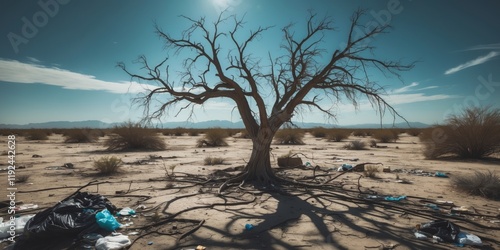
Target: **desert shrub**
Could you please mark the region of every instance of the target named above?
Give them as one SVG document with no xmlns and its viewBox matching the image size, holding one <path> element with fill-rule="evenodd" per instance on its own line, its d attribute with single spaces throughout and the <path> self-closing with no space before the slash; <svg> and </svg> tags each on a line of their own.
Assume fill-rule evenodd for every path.
<svg viewBox="0 0 500 250">
<path fill-rule="evenodd" d="M 377 174 L 379 171 L 377 166 L 368 165 L 365 167 L 364 176 L 371 178 L 375 178 L 377 175 Z"/>
<path fill-rule="evenodd" d="M 281 129 L 277 131 L 274 137 L 275 143 L 279 144 L 290 145 L 301 145 L 306 144 L 303 142 L 304 134 L 301 130 L 298 129 L 286 128 L 285 129 Z"/>
<path fill-rule="evenodd" d="M 440 126 L 434 126 L 433 128 L 427 129 L 420 135 L 420 140 L 425 143 L 424 156 L 431 159 L 447 156 L 457 156 L 463 158 L 483 158 L 500 152 L 500 109 L 471 107 L 466 109 L 460 114 L 455 114 L 450 116 L 445 120 L 445 124 Z"/>
<path fill-rule="evenodd" d="M 351 133 L 351 131 L 350 130 L 340 129 L 333 129 L 328 131 L 326 137 L 328 141 L 340 142 L 348 138 Z"/>
<path fill-rule="evenodd" d="M 411 128 L 412 129 L 408 129 L 407 128 L 406 133 L 412 136 L 419 136 L 422 132 L 422 130 L 421 129 Z"/>
<path fill-rule="evenodd" d="M 114 174 L 118 171 L 121 166 L 123 162 L 120 158 L 114 156 L 110 157 L 104 156 L 94 162 L 94 166 L 101 174 L 105 175 L 109 175 Z"/>
<path fill-rule="evenodd" d="M 160 138 L 155 130 L 149 129 L 137 123 L 132 123 L 130 122 L 123 125 L 115 127 L 109 139 L 105 143 L 107 150 L 112 151 L 142 150 L 164 150 L 166 146 L 165 142 Z"/>
<path fill-rule="evenodd" d="M 188 135 L 191 136 L 198 136 L 200 134 L 199 130 L 195 129 L 189 129 L 188 131 Z"/>
<path fill-rule="evenodd" d="M 479 195 L 487 198 L 494 199 L 500 199 L 500 176 L 493 172 L 489 171 L 485 172 L 475 171 L 474 174 L 461 175 L 453 176 L 451 179 L 452 184 L 462 191 L 472 195 Z"/>
<path fill-rule="evenodd" d="M 25 136 L 27 140 L 48 140 L 48 135 L 49 135 L 52 133 L 47 131 L 39 129 L 33 129 L 35 130 L 30 130 L 26 132 Z"/>
<path fill-rule="evenodd" d="M 366 149 L 366 143 L 362 141 L 358 140 L 354 140 L 356 141 L 352 141 L 344 145 L 344 148 L 350 150 L 362 150 Z"/>
<path fill-rule="evenodd" d="M 19 175 L 20 174 L 16 175 L 16 183 L 24 183 L 28 181 L 31 175 L 27 174 L 23 174 Z"/>
<path fill-rule="evenodd" d="M 65 142 L 68 143 L 87 143 L 96 142 L 99 136 L 98 132 L 91 129 L 72 129 L 64 132 L 64 136 L 66 137 Z"/>
<path fill-rule="evenodd" d="M 225 140 L 228 136 L 227 131 L 223 129 L 219 128 L 213 128 L 206 130 L 206 131 L 203 138 L 198 140 L 196 146 L 199 147 L 207 146 L 210 147 L 226 146 L 228 145 L 226 141 Z"/>
<path fill-rule="evenodd" d="M 377 147 L 377 141 L 373 139 L 369 141 L 369 143 L 370 147 Z"/>
<path fill-rule="evenodd" d="M 329 131 L 325 128 L 321 127 L 314 127 L 316 128 L 312 128 L 310 132 L 311 134 L 312 135 L 317 138 L 323 138 L 327 136 L 328 132 Z"/>
<path fill-rule="evenodd" d="M 209 157 L 211 156 L 204 158 L 204 165 L 214 165 L 223 164 L 225 160 L 224 158 L 218 157 Z"/>
<path fill-rule="evenodd" d="M 399 138 L 399 132 L 398 130 L 388 129 L 381 129 L 373 132 L 372 137 L 373 138 L 379 140 L 379 142 L 385 143 L 392 142 L 396 142 Z"/>
</svg>

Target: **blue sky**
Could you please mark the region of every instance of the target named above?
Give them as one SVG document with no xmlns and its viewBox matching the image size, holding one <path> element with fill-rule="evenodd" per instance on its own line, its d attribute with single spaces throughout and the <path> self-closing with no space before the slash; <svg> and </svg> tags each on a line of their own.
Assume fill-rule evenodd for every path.
<svg viewBox="0 0 500 250">
<path fill-rule="evenodd" d="M 123 61 L 131 70 L 139 70 L 133 61 L 142 54 L 156 63 L 167 55 L 162 42 L 154 32 L 154 22 L 170 35 L 178 35 L 190 25 L 178 15 L 184 15 L 194 18 L 205 17 L 212 22 L 221 10 L 227 9 L 227 13 L 245 17 L 247 29 L 273 25 L 254 45 L 255 57 L 263 56 L 278 49 L 282 39 L 281 27 L 291 22 L 296 23 L 296 32 L 300 34 L 310 8 L 321 16 L 331 16 L 337 29 L 330 40 L 324 44 L 326 49 L 334 49 L 341 45 L 352 13 L 359 7 L 366 9 L 367 13 L 361 23 L 368 25 L 373 22 L 393 26 L 389 33 L 378 36 L 368 44 L 378 47 L 374 53 L 381 59 L 400 59 L 404 62 L 418 61 L 413 70 L 401 73 L 403 82 L 394 77 L 388 78 L 373 71 L 373 78 L 386 88 L 388 101 L 406 120 L 440 124 L 448 114 L 459 112 L 464 106 L 475 105 L 500 107 L 500 1 L 423 1 L 401 0 L 360 1 L 236 0 L 137 1 L 125 0 L 50 0 L 28 1 L 6 0 L 0 2 L 0 90 L 0 124 L 24 124 L 36 122 L 98 120 L 109 122 L 136 121 L 142 116 L 142 108 L 131 103 L 131 99 L 148 87 L 147 83 L 135 83 L 115 65 Z M 307 111 L 296 117 L 297 121 L 324 122 L 342 125 L 379 122 L 379 117 L 367 101 L 361 101 L 357 110 L 347 103 L 340 103 L 336 112 L 337 120 L 330 120 L 317 111 Z M 196 108 L 192 122 L 218 119 L 240 121 L 232 100 L 218 99 Z M 185 112 L 175 116 L 178 111 L 173 109 L 161 121 L 185 121 L 190 113 Z M 392 117 L 386 116 L 383 121 L 392 122 Z M 172 63 L 173 68 L 179 67 L 179 64 Z"/>
</svg>

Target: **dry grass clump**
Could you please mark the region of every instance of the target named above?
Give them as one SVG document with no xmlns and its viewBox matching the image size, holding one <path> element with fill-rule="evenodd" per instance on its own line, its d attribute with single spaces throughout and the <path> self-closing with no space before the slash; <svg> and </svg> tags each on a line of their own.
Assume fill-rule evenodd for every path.
<svg viewBox="0 0 500 250">
<path fill-rule="evenodd" d="M 132 123 L 130 122 L 123 125 L 115 127 L 109 139 L 105 143 L 107 150 L 112 151 L 142 150 L 164 150 L 166 147 L 166 143 L 160 138 L 155 130 L 147 128 L 143 126 L 138 123 Z"/>
<path fill-rule="evenodd" d="M 225 160 L 224 158 L 218 157 L 209 157 L 211 156 L 204 158 L 204 165 L 216 165 L 223 164 Z"/>
<path fill-rule="evenodd" d="M 100 134 L 96 131 L 88 128 L 86 129 L 74 129 L 68 130 L 64 132 L 64 133 L 65 138 L 66 136 L 65 143 L 89 143 L 96 142 Z"/>
<path fill-rule="evenodd" d="M 358 140 L 354 140 L 356 141 L 352 141 L 344 145 L 344 149 L 353 150 L 365 150 L 366 148 L 366 143 L 362 141 Z"/>
<path fill-rule="evenodd" d="M 27 174 L 19 174 L 17 175 L 16 176 L 16 183 L 26 183 L 29 179 L 31 175 Z"/>
<path fill-rule="evenodd" d="M 25 136 L 27 140 L 49 140 L 48 135 L 52 134 L 51 133 L 51 131 L 44 130 L 40 129 L 35 129 L 27 131 L 26 130 Z"/>
<path fill-rule="evenodd" d="M 452 184 L 456 186 L 460 190 L 469 194 L 474 195 L 479 195 L 487 198 L 499 200 L 500 198 L 500 176 L 493 172 L 489 171 L 485 172 L 475 171 L 474 174 L 453 176 L 451 179 Z"/>
<path fill-rule="evenodd" d="M 299 129 L 285 128 L 286 129 L 281 129 L 277 131 L 274 137 L 274 140 L 276 144 L 289 145 L 301 145 L 305 144 L 303 140 L 304 136 L 304 135 L 303 131 Z"/>
<path fill-rule="evenodd" d="M 352 132 L 353 136 L 360 137 L 362 137 L 371 136 L 373 133 L 372 129 L 357 129 Z"/>
<path fill-rule="evenodd" d="M 226 130 L 219 128 L 210 128 L 212 129 L 207 129 L 203 138 L 204 139 L 199 139 L 196 146 L 199 147 L 205 147 L 203 146 L 211 147 L 226 146 L 228 145 L 226 141 L 225 140 L 228 136 L 228 134 Z"/>
<path fill-rule="evenodd" d="M 364 176 L 370 178 L 374 178 L 376 177 L 378 172 L 379 172 L 379 170 L 377 166 L 369 165 L 368 165 L 365 167 Z"/>
<path fill-rule="evenodd" d="M 412 128 L 408 129 L 405 132 L 410 135 L 413 136 L 418 136 L 422 133 L 422 129 Z"/>
<path fill-rule="evenodd" d="M 372 135 L 372 138 L 377 139 L 379 142 L 383 143 L 396 142 L 399 138 L 399 132 L 398 130 L 390 129 L 381 129 L 374 131 Z"/>
<path fill-rule="evenodd" d="M 350 130 L 340 129 L 333 129 L 328 131 L 326 137 L 328 141 L 340 142 L 348 138 L 351 133 L 351 131 Z"/>
<path fill-rule="evenodd" d="M 314 127 L 316 128 L 312 128 L 310 132 L 311 134 L 312 135 L 317 138 L 322 138 L 326 137 L 328 133 L 328 129 L 321 127 Z"/>
<path fill-rule="evenodd" d="M 189 136 L 198 136 L 200 133 L 200 131 L 196 129 L 188 129 L 188 132 L 187 132 Z"/>
<path fill-rule="evenodd" d="M 471 107 L 464 110 L 461 114 L 449 116 L 446 120 L 444 125 L 426 129 L 420 136 L 420 140 L 425 143 L 424 155 L 426 158 L 433 159 L 445 156 L 457 156 L 463 158 L 470 158 L 477 159 L 487 157 L 500 152 L 500 109 Z"/>
<path fill-rule="evenodd" d="M 110 157 L 104 156 L 94 162 L 94 166 L 101 174 L 105 175 L 109 175 L 117 173 L 123 162 L 120 158 L 114 156 Z"/>
</svg>

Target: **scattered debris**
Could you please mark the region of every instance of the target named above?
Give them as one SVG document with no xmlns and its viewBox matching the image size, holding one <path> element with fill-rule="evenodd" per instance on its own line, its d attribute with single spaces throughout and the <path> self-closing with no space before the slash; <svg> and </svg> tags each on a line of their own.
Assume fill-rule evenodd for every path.
<svg viewBox="0 0 500 250">
<path fill-rule="evenodd" d="M 33 154 L 32 157 L 33 158 L 42 158 L 42 156 L 37 154 Z"/>
<path fill-rule="evenodd" d="M 122 249 L 127 247 L 131 245 L 131 242 L 127 235 L 125 235 L 118 233 L 113 233 L 112 235 L 108 236 L 98 239 L 94 247 L 98 250 L 107 250 Z M 149 242 L 148 245 L 150 245 Z"/>
</svg>

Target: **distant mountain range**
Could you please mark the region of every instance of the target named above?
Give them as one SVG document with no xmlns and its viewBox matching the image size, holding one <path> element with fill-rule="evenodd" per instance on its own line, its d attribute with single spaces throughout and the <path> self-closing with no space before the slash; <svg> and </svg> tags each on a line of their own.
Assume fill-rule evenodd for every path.
<svg viewBox="0 0 500 250">
<path fill-rule="evenodd" d="M 39 129 L 56 128 L 99 128 L 103 129 L 107 128 L 111 128 L 122 123 L 107 123 L 96 120 L 91 120 L 87 121 L 77 121 L 73 122 L 67 121 L 59 121 L 39 123 L 31 123 L 22 125 L 14 124 L 0 124 L 0 129 L 28 129 L 35 128 Z M 213 127 L 230 128 L 244 128 L 243 122 L 233 122 L 225 120 L 210 120 L 212 121 L 194 122 L 170 122 L 164 123 L 158 126 L 160 128 L 174 128 L 178 127 L 189 128 L 209 128 Z M 296 122 L 295 125 L 302 128 L 324 127 L 327 128 L 380 128 L 382 125 L 375 123 L 371 124 L 339 125 L 335 125 L 319 123 L 312 123 Z M 388 128 L 425 128 L 430 126 L 430 125 L 418 122 L 409 122 L 409 124 L 405 123 L 385 124 L 381 127 Z"/>
</svg>

